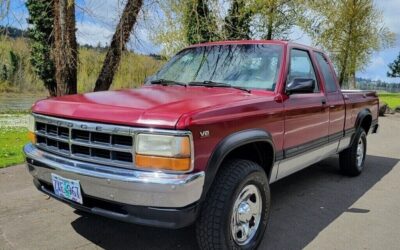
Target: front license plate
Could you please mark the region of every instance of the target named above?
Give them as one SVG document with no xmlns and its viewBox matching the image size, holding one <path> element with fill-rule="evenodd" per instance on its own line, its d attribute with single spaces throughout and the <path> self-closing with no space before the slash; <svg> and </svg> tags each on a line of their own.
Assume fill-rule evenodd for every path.
<svg viewBox="0 0 400 250">
<path fill-rule="evenodd" d="M 51 174 L 54 191 L 57 196 L 68 199 L 81 204 L 83 203 L 82 198 L 80 184 L 78 180 L 72 180 L 65 178 L 55 174 Z"/>
</svg>

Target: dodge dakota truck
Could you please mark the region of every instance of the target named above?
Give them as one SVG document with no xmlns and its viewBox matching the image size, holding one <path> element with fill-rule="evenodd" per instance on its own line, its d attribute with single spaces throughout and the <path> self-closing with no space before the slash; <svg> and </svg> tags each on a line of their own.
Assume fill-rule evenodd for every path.
<svg viewBox="0 0 400 250">
<path fill-rule="evenodd" d="M 201 249 L 255 249 L 262 239 L 267 226 L 271 204 L 269 185 L 293 173 L 335 154 L 339 154 L 339 170 L 347 176 L 358 176 L 363 170 L 367 147 L 367 134 L 377 132 L 379 102 L 375 92 L 361 91 L 344 91 L 340 89 L 333 66 L 325 53 L 317 49 L 285 41 L 252 41 L 217 42 L 194 45 L 179 52 L 140 88 L 72 95 L 38 101 L 33 105 L 29 128 L 30 143 L 24 147 L 28 169 L 38 190 L 76 209 L 122 221 L 157 227 L 181 228 L 195 223 L 198 244 Z"/>
</svg>

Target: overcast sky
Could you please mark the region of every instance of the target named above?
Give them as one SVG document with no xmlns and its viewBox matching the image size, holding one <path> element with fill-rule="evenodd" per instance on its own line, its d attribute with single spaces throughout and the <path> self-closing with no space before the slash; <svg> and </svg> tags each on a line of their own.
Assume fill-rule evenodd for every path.
<svg viewBox="0 0 400 250">
<path fill-rule="evenodd" d="M 104 45 L 108 44 L 111 39 L 115 26 L 119 19 L 119 14 L 122 10 L 124 1 L 120 0 L 76 0 L 77 6 L 77 39 L 80 44 L 88 44 L 95 45 L 99 44 Z M 370 63 L 363 72 L 357 72 L 357 76 L 378 80 L 378 79 L 390 82 L 400 82 L 400 79 L 387 78 L 386 73 L 388 69 L 387 65 L 393 61 L 400 52 L 400 0 L 375 0 L 376 6 L 383 12 L 384 22 L 392 31 L 396 33 L 397 40 L 394 47 L 380 52 L 373 55 Z M 152 20 L 156 20 L 160 18 L 159 14 L 152 7 L 151 0 L 145 2 L 147 12 L 141 15 L 147 20 L 139 22 L 134 35 L 131 39 L 129 46 L 138 52 L 147 54 L 150 53 L 158 53 L 161 48 L 154 45 L 149 37 L 152 31 L 149 24 Z M 24 0 L 11 0 L 11 13 L 0 24 L 12 26 L 24 29 L 27 27 L 26 19 L 27 15 L 27 11 L 24 4 Z M 297 42 L 311 45 L 311 40 L 299 30 L 295 30 L 291 37 Z"/>
</svg>

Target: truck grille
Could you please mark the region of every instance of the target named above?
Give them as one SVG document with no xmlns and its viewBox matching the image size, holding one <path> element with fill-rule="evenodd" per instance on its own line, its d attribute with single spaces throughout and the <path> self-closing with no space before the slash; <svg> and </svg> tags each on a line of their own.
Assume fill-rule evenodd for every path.
<svg viewBox="0 0 400 250">
<path fill-rule="evenodd" d="M 36 146 L 40 149 L 61 155 L 80 160 L 120 167 L 133 168 L 133 148 L 134 134 L 131 128 L 127 127 L 92 123 L 66 120 L 62 119 L 43 116 L 35 116 L 35 131 L 37 139 Z"/>
</svg>

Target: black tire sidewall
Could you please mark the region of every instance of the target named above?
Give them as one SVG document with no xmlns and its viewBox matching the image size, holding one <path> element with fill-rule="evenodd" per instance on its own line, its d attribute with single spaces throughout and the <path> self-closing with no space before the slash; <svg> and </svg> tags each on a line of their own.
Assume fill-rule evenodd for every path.
<svg viewBox="0 0 400 250">
<path fill-rule="evenodd" d="M 227 216 L 224 222 L 226 244 L 229 246 L 229 249 L 256 249 L 260 243 L 262 239 L 267 226 L 268 221 L 270 212 L 270 203 L 271 205 L 270 197 L 269 184 L 264 172 L 261 170 L 251 172 L 237 185 L 235 190 L 230 199 L 226 207 Z M 259 189 L 262 199 L 262 213 L 259 226 L 257 230 L 256 234 L 252 240 L 248 244 L 244 245 L 237 245 L 232 236 L 230 226 L 233 209 L 234 204 L 238 196 L 244 187 L 251 184 L 255 185 Z"/>
</svg>

